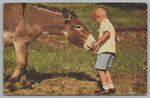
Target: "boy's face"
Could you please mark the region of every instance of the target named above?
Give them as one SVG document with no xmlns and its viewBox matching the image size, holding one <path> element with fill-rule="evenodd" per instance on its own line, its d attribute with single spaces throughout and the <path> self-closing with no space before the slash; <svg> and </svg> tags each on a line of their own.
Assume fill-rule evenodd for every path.
<svg viewBox="0 0 150 98">
<path fill-rule="evenodd" d="M 101 16 L 96 14 L 95 13 L 94 18 L 97 22 L 98 24 L 102 24 L 101 23 L 103 19 L 100 17 Z"/>
<path fill-rule="evenodd" d="M 102 8 L 99 8 L 95 10 L 94 15 L 94 19 L 98 22 L 96 23 L 101 24 L 102 21 L 107 18 L 107 11 L 106 10 Z"/>
</svg>

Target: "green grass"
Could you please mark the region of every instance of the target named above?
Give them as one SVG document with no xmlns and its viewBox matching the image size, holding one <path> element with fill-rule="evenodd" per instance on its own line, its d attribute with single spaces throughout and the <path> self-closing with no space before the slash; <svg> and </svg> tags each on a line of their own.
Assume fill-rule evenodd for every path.
<svg viewBox="0 0 150 98">
<path fill-rule="evenodd" d="M 56 73 L 54 72 L 60 73 L 79 72 L 90 73 L 94 73 L 97 71 L 94 67 L 96 60 L 96 54 L 94 54 L 81 48 L 79 48 L 69 43 L 65 44 L 60 43 L 60 41 L 56 41 L 56 43 L 48 43 L 51 41 L 44 41 L 44 44 L 42 40 L 43 39 L 39 39 L 30 45 L 28 55 L 28 65 L 27 70 L 31 72 L 34 68 L 38 73 Z M 146 74 L 147 72 L 147 50 L 146 48 L 140 46 L 146 46 L 146 42 L 146 39 L 144 39 L 140 39 L 140 42 L 136 41 L 132 41 L 132 39 L 129 40 L 122 43 L 117 43 L 117 52 L 115 58 L 114 64 L 112 70 L 111 68 L 112 73 L 116 73 L 116 69 L 118 74 L 119 73 L 125 72 L 132 73 L 138 72 L 137 73 L 141 72 Z M 4 75 L 11 75 L 15 67 L 15 54 L 13 48 L 14 47 L 8 47 L 4 49 Z M 50 35 L 44 39 L 50 39 L 54 36 L 55 39 L 62 38 L 62 35 L 58 36 Z M 144 34 L 140 36 L 147 36 Z M 145 43 L 140 43 L 141 41 L 145 42 Z M 65 42 L 65 37 L 64 40 Z"/>
</svg>

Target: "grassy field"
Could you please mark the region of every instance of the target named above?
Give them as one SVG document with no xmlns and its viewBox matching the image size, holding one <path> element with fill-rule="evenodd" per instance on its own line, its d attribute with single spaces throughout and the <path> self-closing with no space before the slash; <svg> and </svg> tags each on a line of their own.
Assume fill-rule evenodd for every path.
<svg viewBox="0 0 150 98">
<path fill-rule="evenodd" d="M 94 67 L 96 60 L 96 54 L 77 47 L 73 45 L 68 41 L 66 39 L 63 35 L 49 35 L 47 36 L 41 36 L 29 46 L 28 59 L 28 65 L 27 70 L 28 80 L 32 83 L 33 89 L 29 90 L 22 90 L 18 82 L 16 85 L 18 90 L 14 92 L 9 92 L 7 88 L 8 83 L 7 81 L 8 77 L 12 74 L 15 69 L 15 54 L 13 46 L 12 47 L 8 47 L 4 49 L 4 70 L 3 68 L 4 74 L 4 94 L 9 95 L 98 95 L 93 92 L 98 89 L 97 83 L 99 79 L 97 76 L 97 71 Z M 110 70 L 112 74 L 113 80 L 117 90 L 115 95 L 145 95 L 147 92 L 147 31 L 142 29 L 147 29 L 147 9 L 145 8 L 146 4 L 144 7 L 139 7 L 139 5 L 126 4 L 122 4 L 122 8 L 118 9 L 119 3 L 118 6 L 114 6 L 114 4 L 108 4 L 80 3 L 74 4 L 70 3 L 66 4 L 62 4 L 56 3 L 58 4 L 43 4 L 49 7 L 57 7 L 57 10 L 64 8 L 74 11 L 79 18 L 81 22 L 85 25 L 92 34 L 97 39 L 98 34 L 97 30 L 99 26 L 93 18 L 93 10 L 98 6 L 106 7 L 104 8 L 108 9 L 110 19 L 114 25 L 116 29 L 116 35 L 117 51 L 114 62 L 113 66 Z M 122 28 L 124 30 L 118 30 Z"/>
</svg>

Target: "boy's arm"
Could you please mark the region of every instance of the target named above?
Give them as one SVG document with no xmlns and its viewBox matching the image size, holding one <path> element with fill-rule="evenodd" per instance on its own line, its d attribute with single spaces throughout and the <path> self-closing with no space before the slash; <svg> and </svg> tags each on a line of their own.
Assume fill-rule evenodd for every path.
<svg viewBox="0 0 150 98">
<path fill-rule="evenodd" d="M 95 50 L 98 45 L 104 41 L 109 38 L 110 34 L 111 33 L 107 31 L 97 40 L 99 41 L 97 41 L 92 45 L 94 50 Z"/>
</svg>

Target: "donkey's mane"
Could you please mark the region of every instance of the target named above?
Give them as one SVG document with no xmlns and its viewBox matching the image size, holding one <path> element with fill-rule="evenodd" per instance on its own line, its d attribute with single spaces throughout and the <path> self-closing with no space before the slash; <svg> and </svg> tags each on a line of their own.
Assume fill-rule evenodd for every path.
<svg viewBox="0 0 150 98">
<path fill-rule="evenodd" d="M 35 6 L 41 8 L 47 9 L 55 12 L 59 12 L 62 13 L 62 9 L 61 11 L 60 8 L 53 7 L 49 7 L 45 5 L 41 4 L 37 3 L 39 4 L 31 4 L 29 5 Z"/>
<path fill-rule="evenodd" d="M 32 4 L 34 3 L 30 4 L 30 5 L 35 6 L 39 8 L 43 8 L 48 10 L 56 12 L 63 13 L 64 10 L 68 11 L 74 16 L 72 17 L 77 17 L 75 13 L 74 12 L 64 8 L 62 9 L 54 7 L 49 6 L 49 7 L 45 5 L 41 4 L 37 3 L 39 4 Z"/>
</svg>

